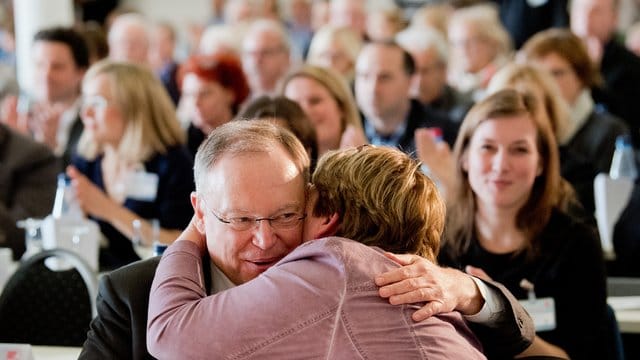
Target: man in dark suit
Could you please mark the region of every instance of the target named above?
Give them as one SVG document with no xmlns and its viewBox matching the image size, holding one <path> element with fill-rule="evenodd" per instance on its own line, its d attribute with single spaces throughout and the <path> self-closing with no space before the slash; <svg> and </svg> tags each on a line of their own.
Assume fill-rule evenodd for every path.
<svg viewBox="0 0 640 360">
<path fill-rule="evenodd" d="M 304 211 L 305 187 L 308 176 L 309 159 L 302 145 L 287 131 L 268 123 L 254 122 L 232 122 L 214 131 L 227 131 L 219 137 L 227 140 L 221 143 L 207 142 L 199 149 L 195 170 L 197 187 L 202 188 L 203 184 L 219 184 L 208 180 L 210 167 L 225 166 L 225 178 L 232 178 L 233 190 L 209 185 L 207 193 L 210 198 L 226 199 L 236 193 L 252 194 L 250 203 L 261 203 L 260 207 L 277 209 L 295 212 Z M 115 271 L 102 278 L 98 298 L 98 317 L 93 320 L 80 359 L 104 358 L 149 358 L 144 341 L 146 333 L 148 298 L 151 281 L 157 265 L 157 259 L 150 259 Z M 205 222 L 213 234 L 207 242 L 212 265 L 203 264 L 204 274 L 210 276 L 209 295 L 253 279 L 288 254 L 302 239 L 302 223 L 295 224 L 295 229 L 289 228 L 281 233 L 262 220 L 274 221 L 274 218 L 260 218 L 258 229 L 238 232 L 228 227 L 229 221 L 222 218 L 207 206 Z M 465 313 L 474 314 L 493 305 L 495 310 L 488 309 L 488 323 L 479 333 L 487 346 L 514 355 L 528 346 L 533 336 L 533 325 L 529 317 L 513 298 L 492 285 L 484 289 L 492 295 L 483 295 L 480 285 L 461 272 L 434 267 L 431 277 L 440 295 L 435 302 L 446 306 L 435 311 L 441 312 L 464 308 Z M 255 159 L 256 167 L 272 170 L 268 180 L 257 183 L 243 171 L 252 167 L 237 166 L 224 154 L 231 152 L 238 157 L 247 156 L 248 141 L 256 141 L 257 133 L 247 131 L 246 127 L 255 127 L 271 136 L 269 144 L 256 146 L 263 152 L 251 148 L 249 154 L 257 153 Z M 262 156 L 265 148 L 277 152 L 277 156 Z M 243 216 L 233 220 L 249 222 L 258 220 Z M 199 202 L 194 204 L 202 214 L 204 205 Z"/>
<path fill-rule="evenodd" d="M 16 226 L 17 221 L 31 217 L 40 218 L 50 213 L 52 209 L 56 187 L 56 176 L 61 171 L 59 163 L 50 150 L 45 146 L 36 142 L 29 138 L 12 130 L 0 123 L 0 247 L 11 247 L 15 259 L 19 259 L 24 251 L 24 231 Z"/>
<path fill-rule="evenodd" d="M 33 99 L 24 98 L 19 101 L 15 96 L 7 97 L 3 103 L 3 117 L 2 121 L 19 131 L 31 135 L 34 139 L 47 145 L 55 154 L 63 159 L 63 165 L 68 165 L 71 155 L 75 152 L 75 148 L 83 128 L 79 115 L 80 109 L 80 85 L 85 72 L 89 65 L 89 54 L 87 45 L 82 35 L 71 28 L 57 27 L 39 31 L 35 36 L 32 50 L 34 61 L 34 84 Z"/>
<path fill-rule="evenodd" d="M 441 129 L 444 140 L 452 146 L 457 134 L 457 125 L 449 119 L 447 115 L 424 106 L 417 99 L 411 99 L 410 93 L 411 79 L 416 70 L 415 62 L 410 54 L 396 43 L 392 42 L 373 42 L 364 46 L 358 56 L 356 63 L 355 94 L 358 106 L 364 116 L 364 127 L 366 136 L 372 144 L 397 147 L 406 153 L 411 154 L 415 152 L 414 131 L 419 128 L 436 127 Z"/>
</svg>

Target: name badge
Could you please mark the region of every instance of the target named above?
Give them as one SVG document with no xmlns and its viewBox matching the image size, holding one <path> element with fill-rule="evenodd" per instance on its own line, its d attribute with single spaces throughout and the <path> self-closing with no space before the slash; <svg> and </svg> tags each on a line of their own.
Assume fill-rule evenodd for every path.
<svg viewBox="0 0 640 360">
<path fill-rule="evenodd" d="M 553 298 L 549 297 L 541 298 L 522 300 L 519 301 L 520 303 L 530 315 L 534 322 L 536 332 L 541 331 L 547 331 L 554 330 L 556 327 L 555 302 Z"/>
<path fill-rule="evenodd" d="M 144 171 L 135 171 L 129 174 L 127 182 L 126 197 L 131 199 L 151 202 L 156 199 L 159 179 L 157 174 Z"/>
</svg>

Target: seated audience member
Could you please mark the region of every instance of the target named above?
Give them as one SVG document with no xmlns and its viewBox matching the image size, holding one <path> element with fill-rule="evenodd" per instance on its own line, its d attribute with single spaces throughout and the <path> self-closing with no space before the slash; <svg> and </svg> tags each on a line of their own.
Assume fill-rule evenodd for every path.
<svg viewBox="0 0 640 360">
<path fill-rule="evenodd" d="M 330 25 L 338 27 L 346 27 L 354 30 L 364 41 L 366 37 L 366 28 L 368 12 L 366 1 L 360 0 L 329 0 L 329 12 L 328 16 Z"/>
<path fill-rule="evenodd" d="M 174 56 L 174 52 L 176 45 L 176 34 L 175 30 L 171 24 L 167 22 L 159 22 L 151 26 L 148 56 L 148 61 L 153 71 L 163 84 L 168 92 L 174 104 L 178 104 L 180 96 L 180 91 L 177 82 L 177 73 L 179 65 L 176 61 Z"/>
<path fill-rule="evenodd" d="M 443 37 L 447 38 L 448 28 L 448 22 L 451 15 L 455 9 L 451 2 L 444 2 L 438 3 L 434 2 L 430 2 L 417 9 L 412 15 L 409 24 L 409 28 L 416 28 L 421 29 L 428 28 L 437 30 Z"/>
<path fill-rule="evenodd" d="M 312 1 L 306 0 L 290 0 L 283 4 L 285 7 L 283 12 L 288 15 L 285 20 L 285 23 L 291 38 L 292 45 L 296 48 L 296 52 L 302 55 L 302 58 L 305 58 L 308 52 L 310 43 L 314 33 L 311 22 L 312 12 Z"/>
<path fill-rule="evenodd" d="M 292 56 L 290 40 L 285 28 L 280 22 L 273 20 L 261 19 L 253 22 L 249 27 L 243 39 L 242 46 L 242 61 L 245 74 L 251 90 L 251 97 L 275 94 L 280 81 L 289 69 L 292 64 Z"/>
<path fill-rule="evenodd" d="M 464 93 L 470 93 L 474 101 L 481 99 L 492 77 L 508 60 L 512 47 L 509 35 L 501 23 L 496 10 L 491 6 L 484 4 L 458 9 L 451 16 L 448 27 L 448 37 L 451 50 L 451 61 L 449 65 L 450 81 L 455 88 Z"/>
<path fill-rule="evenodd" d="M 63 159 L 63 165 L 67 165 L 75 151 L 78 140 L 82 132 L 82 123 L 79 117 L 80 84 L 89 64 L 89 55 L 87 45 L 82 35 L 73 29 L 60 27 L 55 27 L 39 31 L 35 36 L 32 50 L 34 73 L 33 99 L 22 98 L 19 102 L 16 96 L 9 96 L 3 101 L 2 122 L 25 134 L 29 134 L 36 140 L 47 145 L 55 154 Z"/>
<path fill-rule="evenodd" d="M 357 146 L 367 143 L 363 128 L 361 119 L 352 94 L 343 79 L 336 73 L 331 70 L 311 65 L 306 65 L 290 73 L 283 79 L 282 88 L 282 94 L 297 103 L 304 111 L 314 126 L 317 137 L 318 155 L 322 155 L 328 151 L 351 146 Z"/>
<path fill-rule="evenodd" d="M 590 89 L 600 85 L 601 78 L 596 66 L 591 60 L 583 42 L 569 30 L 557 29 L 550 29 L 537 34 L 525 43 L 520 53 L 524 60 L 532 62 L 539 65 L 550 73 L 556 82 L 565 101 L 569 104 L 570 110 L 569 137 L 566 147 L 572 149 L 575 153 L 582 154 L 593 164 L 597 172 L 608 173 L 615 148 L 615 143 L 617 136 L 628 133 L 628 128 L 624 122 L 601 108 L 597 108 L 592 98 Z"/>
<path fill-rule="evenodd" d="M 575 189 L 577 197 L 585 212 L 587 217 L 591 217 L 595 208 L 594 202 L 593 181 L 597 171 L 592 160 L 570 146 L 573 135 L 572 124 L 568 104 L 563 98 L 558 86 L 547 72 L 535 66 L 528 64 L 517 64 L 513 63 L 506 66 L 495 75 L 487 91 L 491 93 L 507 88 L 515 89 L 529 93 L 536 98 L 538 105 L 541 109 L 541 114 L 547 117 L 551 124 L 559 150 L 561 174 Z"/>
<path fill-rule="evenodd" d="M 411 55 L 396 43 L 392 42 L 371 42 L 363 47 L 358 57 L 356 68 L 355 95 L 357 103 L 364 117 L 364 131 L 371 144 L 397 147 L 409 154 L 414 154 L 416 149 L 414 135 L 418 128 L 438 127 L 442 132 L 442 138 L 448 143 L 453 144 L 457 131 L 458 124 L 451 121 L 447 116 L 424 106 L 417 100 L 411 98 L 410 90 L 412 77 L 415 72 L 415 63 Z"/>
<path fill-rule="evenodd" d="M 142 15 L 135 13 L 125 13 L 116 16 L 113 20 L 108 32 L 107 37 L 109 48 L 109 58 L 114 61 L 129 62 L 144 66 L 148 66 L 149 64 L 150 28 L 149 22 Z"/>
<path fill-rule="evenodd" d="M 107 274 L 101 278 L 98 300 L 98 315 L 93 321 L 80 358 L 87 359 L 98 357 L 150 359 L 145 343 L 149 294 L 152 281 L 159 257 L 135 263 Z M 489 287 L 484 306 L 474 321 L 493 320 L 492 324 L 476 325 L 488 332 L 483 336 L 485 348 L 494 347 L 506 355 L 519 353 L 528 343 L 532 335 L 532 324 L 517 302 L 492 283 Z M 470 278 L 456 270 L 439 268 L 423 258 L 423 263 L 431 264 L 431 272 L 423 278 L 430 284 L 428 294 L 435 294 L 424 308 L 433 308 L 427 315 L 455 309 L 462 310 L 481 302 L 478 288 L 468 282 Z M 227 250 L 221 251 L 217 261 L 226 269 L 231 268 L 234 274 L 240 274 L 239 266 L 246 270 L 244 278 L 252 279 L 275 262 L 272 256 L 283 257 L 302 241 L 302 228 L 290 235 L 274 237 L 275 246 L 263 251 L 259 241 L 254 245 L 245 243 L 243 249 L 232 246 Z M 261 199 L 259 206 L 264 207 L 285 208 L 294 203 L 300 203 L 304 197 L 304 181 L 282 189 L 282 183 L 265 181 L 257 182 L 247 178 L 238 185 L 237 194 L 246 194 L 245 200 L 251 202 L 247 197 L 267 196 L 267 204 Z M 308 161 L 301 145 L 296 145 L 297 152 L 287 152 L 288 156 L 271 156 L 266 163 L 259 158 L 245 170 L 254 169 L 261 180 L 264 175 L 279 177 L 285 176 L 284 171 L 296 177 L 305 172 Z M 241 122 L 231 122 L 221 127 L 228 130 L 218 138 L 228 140 L 230 145 L 242 147 L 243 143 L 256 141 L 253 128 L 268 128 L 267 142 L 281 147 L 293 142 L 286 132 L 277 127 L 261 122 L 253 122 L 249 125 Z M 203 257 L 202 264 L 208 270 L 204 271 L 207 293 L 215 293 L 235 286 L 219 268 L 211 264 L 212 259 L 208 255 Z M 236 234 L 227 231 L 220 234 L 220 246 L 231 245 L 236 241 Z M 200 150 L 216 154 L 217 150 L 210 141 Z M 241 176 L 242 167 L 233 170 L 234 177 Z M 422 309 L 415 313 L 422 312 L 417 320 L 425 317 Z M 483 318 L 487 309 L 492 315 Z M 474 308 L 469 314 L 477 312 L 479 308 Z M 220 127 L 213 132 L 220 133 Z"/>
<path fill-rule="evenodd" d="M 367 38 L 371 41 L 390 41 L 394 39 L 396 34 L 401 31 L 407 26 L 404 17 L 403 10 L 398 7 L 393 1 L 381 1 L 371 7 L 367 13 L 366 28 L 366 32 Z"/>
<path fill-rule="evenodd" d="M 271 97 L 267 96 L 262 96 L 246 104 L 236 118 L 236 120 L 267 120 L 284 127 L 293 133 L 304 146 L 310 159 L 310 169 L 314 170 L 318 159 L 318 148 L 316 132 L 311 121 L 299 105 L 295 102 L 282 96 Z"/>
<path fill-rule="evenodd" d="M 243 72 L 240 60 L 237 56 L 231 53 L 218 53 L 211 55 L 195 55 L 186 60 L 180 68 L 178 76 L 182 91 L 181 114 L 187 117 L 189 121 L 187 132 L 187 146 L 193 158 L 198 147 L 210 132 L 217 127 L 232 120 L 249 94 L 249 88 Z"/>
<path fill-rule="evenodd" d="M 519 299 L 526 299 L 533 291 L 538 299 L 551 298 L 556 303 L 553 308 L 555 321 L 551 329 L 537 332 L 538 337 L 567 354 L 572 359 L 606 359 L 605 333 L 606 325 L 606 288 L 603 257 L 599 240 L 594 229 L 568 214 L 565 199 L 571 195 L 564 192 L 561 182 L 558 152 L 552 128 L 535 103 L 535 98 L 508 89 L 495 93 L 473 107 L 463 122 L 454 150 L 456 165 L 456 183 L 447 199 L 448 211 L 447 226 L 439 259 L 442 263 L 461 269 L 471 265 L 471 273 L 484 274 L 503 284 Z M 583 317 L 588 314 L 588 321 Z"/>
<path fill-rule="evenodd" d="M 569 13 L 571 30 L 584 41 L 594 62 L 598 64 L 605 84 L 604 89 L 607 93 L 598 100 L 606 105 L 608 110 L 626 122 L 630 130 L 635 148 L 640 148 L 640 107 L 636 106 L 638 95 L 638 84 L 640 84 L 640 58 L 620 44 L 616 38 L 616 30 L 621 0 L 571 0 Z"/>
<path fill-rule="evenodd" d="M 358 34 L 352 29 L 344 27 L 335 27 L 330 25 L 326 25 L 317 30 L 312 39 L 306 61 L 309 64 L 332 69 L 345 78 L 349 85 L 353 84 L 355 73 L 355 65 L 358 54 L 363 44 L 362 40 Z"/>
<path fill-rule="evenodd" d="M 19 259 L 25 250 L 25 244 L 24 231 L 15 226 L 17 221 L 31 217 L 38 218 L 44 217 L 52 211 L 56 186 L 56 178 L 61 169 L 58 161 L 50 150 L 44 145 L 36 142 L 0 123 L 0 247 L 12 248 L 14 259 Z"/>
<path fill-rule="evenodd" d="M 241 41 L 245 29 L 242 25 L 214 24 L 216 25 L 211 25 L 204 29 L 204 31 L 198 43 L 198 52 L 203 55 L 212 55 L 224 52 L 230 52 L 239 57 L 241 53 Z"/>
<path fill-rule="evenodd" d="M 156 240 L 168 244 L 175 240 L 176 230 L 185 227 L 193 213 L 184 197 L 194 188 L 190 170 L 192 162 L 184 146 L 184 135 L 175 116 L 171 101 L 160 83 L 149 70 L 134 64 L 103 61 L 92 66 L 84 78 L 82 89 L 83 94 L 82 117 L 85 129 L 79 143 L 77 156 L 67 171 L 81 206 L 86 214 L 97 221 L 108 245 L 100 251 L 100 266 L 104 269 L 115 268 L 140 259 L 133 248 L 133 240 L 141 237 L 145 245 L 151 245 L 153 232 L 150 219 L 158 219 L 161 229 Z M 139 229 L 134 228 L 134 220 L 141 220 Z"/>
<path fill-rule="evenodd" d="M 358 238 L 363 244 L 380 245 L 391 251 L 410 251 L 434 259 L 444 220 L 444 207 L 432 182 L 420 172 L 418 163 L 396 150 L 368 147 L 329 153 L 319 161 L 306 210 L 301 204 L 306 196 L 305 191 L 296 194 L 293 185 L 304 186 L 305 176 L 296 167 L 294 160 L 304 153 L 300 144 L 288 134 L 272 126 L 256 123 L 252 128 L 231 123 L 215 130 L 198 152 L 195 165 L 196 193 L 192 194 L 192 203 L 196 212 L 191 229 L 186 230 L 181 241 L 170 247 L 160 263 L 151 293 L 148 341 L 150 351 L 157 356 L 173 357 L 183 350 L 183 356 L 196 357 L 206 354 L 240 354 L 245 348 L 253 356 L 276 356 L 288 353 L 310 336 L 319 341 L 319 346 L 308 349 L 311 357 L 343 358 L 360 354 L 428 354 L 437 357 L 441 350 L 429 340 L 446 342 L 438 324 L 450 314 L 407 325 L 406 320 L 414 308 L 392 306 L 378 296 L 373 277 L 383 270 L 398 267 L 376 250 L 349 241 L 332 238 L 309 243 L 284 258 L 292 246 L 294 234 L 302 234 L 302 220 L 306 218 L 303 238 L 309 239 L 337 234 Z M 212 272 L 240 286 L 207 298 L 207 289 L 200 285 L 201 263 L 192 261 L 192 255 L 207 250 L 216 266 Z M 271 319 L 252 332 L 236 322 L 227 324 L 226 318 L 238 319 L 236 312 L 248 306 L 257 307 Z M 464 358 L 481 356 L 458 333 L 449 332 L 450 351 L 460 351 L 456 357 Z M 208 330 L 214 341 L 193 341 L 193 331 L 205 323 L 217 325 L 226 329 L 222 335 L 214 326 Z M 260 185 L 249 181 L 262 173 L 263 182 L 276 186 L 273 192 L 259 191 Z M 248 215 L 256 212 L 275 214 L 268 218 L 257 219 Z M 234 247 L 221 243 L 222 236 L 232 236 Z M 376 327 L 370 322 L 371 312 L 377 313 L 375 323 L 385 323 L 384 327 Z M 282 312 L 282 304 L 294 302 L 289 311 Z M 282 140 L 274 143 L 274 131 L 278 131 Z M 396 346 L 387 341 L 379 341 L 393 336 Z M 286 202 L 273 202 L 274 195 Z M 353 348 L 350 338 L 361 345 Z M 479 308 L 479 304 L 467 304 L 472 308 Z M 461 326 L 456 328 L 464 334 L 466 330 Z M 359 312 L 363 305 L 369 310 Z M 265 219 L 271 224 L 259 224 Z M 333 324 L 341 324 L 332 331 Z"/>
<path fill-rule="evenodd" d="M 449 54 L 448 45 L 445 38 L 434 29 L 413 27 L 402 31 L 396 35 L 396 42 L 412 55 L 416 68 L 411 80 L 411 96 L 430 108 L 446 113 L 456 123 L 461 123 L 466 113 L 473 104 L 469 96 L 463 94 L 447 84 L 447 74 Z"/>
</svg>

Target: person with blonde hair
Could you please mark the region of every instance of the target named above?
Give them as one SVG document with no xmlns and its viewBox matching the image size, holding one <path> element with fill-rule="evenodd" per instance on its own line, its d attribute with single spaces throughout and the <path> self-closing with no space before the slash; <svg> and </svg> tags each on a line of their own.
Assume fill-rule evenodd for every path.
<svg viewBox="0 0 640 360">
<path fill-rule="evenodd" d="M 508 33 L 501 23 L 497 11 L 493 6 L 482 4 L 459 9 L 453 12 L 449 20 L 448 29 L 448 38 L 451 49 L 451 61 L 449 69 L 450 83 L 460 91 L 472 93 L 474 100 L 479 100 L 482 96 L 492 77 L 508 60 L 512 49 L 511 39 Z"/>
<path fill-rule="evenodd" d="M 153 239 L 169 244 L 175 239 L 178 229 L 185 228 L 192 214 L 187 197 L 194 188 L 190 169 L 192 162 L 184 146 L 184 134 L 175 115 L 175 110 L 165 90 L 149 69 L 130 63 L 119 63 L 106 60 L 94 64 L 85 75 L 82 86 L 83 99 L 81 115 L 85 128 L 78 145 L 78 156 L 67 170 L 80 205 L 85 213 L 97 221 L 108 244 L 100 253 L 100 267 L 106 269 L 118 267 L 139 259 L 133 248 L 133 242 L 138 240 L 149 246 Z M 159 220 L 160 230 L 154 235 L 151 219 Z"/>
<path fill-rule="evenodd" d="M 455 184 L 447 199 L 448 213 L 446 229 L 439 260 L 443 263 L 460 269 L 469 266 L 468 271 L 476 275 L 487 276 L 503 284 L 519 299 L 527 299 L 533 291 L 538 299 L 552 298 L 555 303 L 551 329 L 538 330 L 537 335 L 562 355 L 563 350 L 572 359 L 606 359 L 606 287 L 603 256 L 597 234 L 591 226 L 570 215 L 565 199 L 571 194 L 566 187 L 561 186 L 560 163 L 553 129 L 534 96 L 508 89 L 498 91 L 474 106 L 463 122 L 454 148 L 455 168 Z M 585 314 L 589 315 L 588 321 L 584 321 Z"/>
<path fill-rule="evenodd" d="M 571 121 L 570 109 L 558 86 L 548 72 L 532 64 L 526 64 L 510 63 L 496 74 L 489 85 L 488 92 L 492 93 L 508 88 L 531 93 L 535 97 L 543 115 L 548 118 L 555 136 L 556 142 L 559 147 L 561 174 L 575 189 L 579 203 L 584 209 L 585 217 L 591 217 L 595 209 L 593 190 L 593 178 L 598 174 L 592 159 L 587 157 L 569 145 L 574 134 L 576 123 Z"/>
<path fill-rule="evenodd" d="M 345 81 L 336 73 L 329 69 L 311 65 L 305 65 L 289 73 L 283 80 L 281 93 L 288 98 L 297 102 L 305 112 L 315 127 L 318 144 L 318 152 L 320 156 L 328 151 L 351 146 L 361 145 L 367 143 L 362 125 L 362 121 L 352 94 Z"/>
<path fill-rule="evenodd" d="M 330 25 L 325 25 L 316 31 L 311 41 L 308 54 L 306 60 L 309 64 L 333 69 L 345 78 L 351 85 L 355 75 L 355 63 L 359 52 L 363 45 L 361 37 L 352 29 L 345 27 L 337 27 Z"/>
<path fill-rule="evenodd" d="M 212 354 L 225 357 L 239 354 L 268 358 L 279 358 L 301 353 L 310 358 L 360 358 L 369 354 L 376 358 L 484 359 L 478 341 L 457 312 L 443 313 L 420 322 L 406 321 L 415 308 L 407 306 L 393 306 L 379 296 L 373 279 L 380 271 L 399 267 L 373 245 L 387 251 L 412 252 L 435 261 L 446 208 L 434 184 L 421 171 L 417 162 L 399 150 L 383 147 L 364 146 L 327 153 L 321 160 L 313 176 L 305 213 L 304 239 L 317 239 L 302 245 L 254 279 L 232 289 L 208 297 L 199 284 L 200 263 L 196 259 L 205 252 L 205 242 L 211 244 L 211 227 L 196 221 L 168 251 L 159 264 L 150 294 L 147 342 L 151 354 L 160 358 L 190 357 L 205 358 Z M 208 178 L 221 173 L 228 155 L 224 154 L 207 173 Z M 240 219 L 224 219 L 230 229 L 256 225 L 252 221 L 242 224 Z M 204 144 L 209 149 L 219 136 L 220 127 Z M 237 321 L 250 308 L 261 308 L 244 321 Z M 195 340 L 194 334 L 201 334 L 204 327 L 209 341 Z M 208 203 L 209 194 L 198 195 L 197 205 Z M 249 161 L 251 155 L 235 154 L 234 160 Z M 274 227 L 279 219 L 269 219 Z M 355 241 L 335 236 L 351 236 Z M 197 213 L 209 214 L 207 209 Z"/>
</svg>

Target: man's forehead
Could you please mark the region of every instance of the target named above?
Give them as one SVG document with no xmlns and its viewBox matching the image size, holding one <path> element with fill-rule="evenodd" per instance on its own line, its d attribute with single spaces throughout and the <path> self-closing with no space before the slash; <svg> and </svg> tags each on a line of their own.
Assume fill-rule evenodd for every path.
<svg viewBox="0 0 640 360">
<path fill-rule="evenodd" d="M 402 51 L 396 47 L 379 44 L 369 44 L 361 52 L 357 62 L 356 67 L 361 68 L 382 68 L 391 70 L 396 68 L 402 71 Z"/>
</svg>

